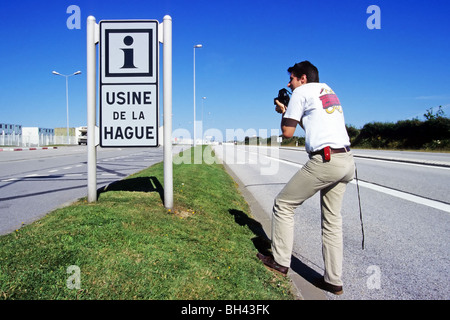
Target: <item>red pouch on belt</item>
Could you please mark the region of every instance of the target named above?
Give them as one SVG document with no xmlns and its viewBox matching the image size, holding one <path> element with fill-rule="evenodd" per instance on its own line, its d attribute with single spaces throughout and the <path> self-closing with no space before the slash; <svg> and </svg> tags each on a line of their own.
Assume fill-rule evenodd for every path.
<svg viewBox="0 0 450 320">
<path fill-rule="evenodd" d="M 329 146 L 328 146 L 323 149 L 323 153 L 324 161 L 327 162 L 331 160 L 331 151 Z"/>
</svg>

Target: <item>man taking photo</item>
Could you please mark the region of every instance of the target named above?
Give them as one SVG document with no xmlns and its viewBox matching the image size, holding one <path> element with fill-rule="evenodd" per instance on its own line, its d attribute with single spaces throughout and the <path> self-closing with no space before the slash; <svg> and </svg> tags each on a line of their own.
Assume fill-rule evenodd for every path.
<svg viewBox="0 0 450 320">
<path fill-rule="evenodd" d="M 322 251 L 324 263 L 324 276 L 318 283 L 319 287 L 335 294 L 343 294 L 342 274 L 343 244 L 341 208 L 343 198 L 347 183 L 353 179 L 355 170 L 353 156 L 350 150 L 350 142 L 346 129 L 342 107 L 337 96 L 327 84 L 319 82 L 318 69 L 308 61 L 303 61 L 289 68 L 290 79 L 288 86 L 292 91 L 292 96 L 287 107 L 276 100 L 276 111 L 282 114 L 281 127 L 284 138 L 289 138 L 293 136 L 298 124 L 305 130 L 305 148 L 309 155 L 309 161 L 295 174 L 278 195 L 274 201 L 272 222 L 272 250 L 273 256 L 264 256 L 258 252 L 258 258 L 269 268 L 286 275 L 290 266 L 294 235 L 294 210 L 306 200 L 320 191 L 322 231 Z"/>
</svg>

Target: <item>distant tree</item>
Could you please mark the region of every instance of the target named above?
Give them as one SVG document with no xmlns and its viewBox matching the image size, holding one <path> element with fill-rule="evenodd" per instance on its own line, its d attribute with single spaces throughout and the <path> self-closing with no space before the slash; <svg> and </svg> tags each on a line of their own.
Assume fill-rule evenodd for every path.
<svg viewBox="0 0 450 320">
<path fill-rule="evenodd" d="M 439 105 L 438 110 L 435 114 L 433 112 L 433 108 L 427 109 L 427 111 L 424 115 L 425 119 L 428 120 L 434 120 L 440 118 L 445 118 L 445 113 L 443 110 L 441 105 L 440 107 Z"/>
<path fill-rule="evenodd" d="M 346 129 L 350 139 L 351 143 L 357 138 L 361 131 L 352 125 L 346 125 Z"/>
</svg>

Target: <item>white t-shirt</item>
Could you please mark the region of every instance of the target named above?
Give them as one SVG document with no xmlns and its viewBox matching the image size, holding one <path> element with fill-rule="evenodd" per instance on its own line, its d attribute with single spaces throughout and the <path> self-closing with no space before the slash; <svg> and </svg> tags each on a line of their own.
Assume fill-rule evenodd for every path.
<svg viewBox="0 0 450 320">
<path fill-rule="evenodd" d="M 327 146 L 334 148 L 342 148 L 350 145 L 350 141 L 346 129 L 343 111 L 338 98 L 331 88 L 326 83 L 308 83 L 296 88 L 293 92 L 284 117 L 296 120 L 302 122 L 305 133 L 305 145 L 307 153 L 317 151 Z"/>
</svg>

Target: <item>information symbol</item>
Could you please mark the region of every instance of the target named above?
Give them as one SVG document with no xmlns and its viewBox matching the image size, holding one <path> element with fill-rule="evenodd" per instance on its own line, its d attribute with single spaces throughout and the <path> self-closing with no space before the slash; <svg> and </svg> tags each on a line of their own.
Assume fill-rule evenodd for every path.
<svg viewBox="0 0 450 320">
<path fill-rule="evenodd" d="M 125 48 L 127 49 L 121 49 L 124 53 L 124 63 L 122 67 L 120 68 L 125 69 L 136 68 L 134 65 L 134 49 L 130 48 Z M 134 41 L 133 37 L 129 36 L 126 36 L 123 41 L 126 46 L 130 46 L 132 45 Z"/>
<path fill-rule="evenodd" d="M 158 38 L 157 31 L 158 21 L 144 22 L 132 21 L 124 23 L 101 21 L 100 45 L 102 61 L 102 83 L 140 83 L 157 82 L 156 74 L 158 67 Z"/>
</svg>

